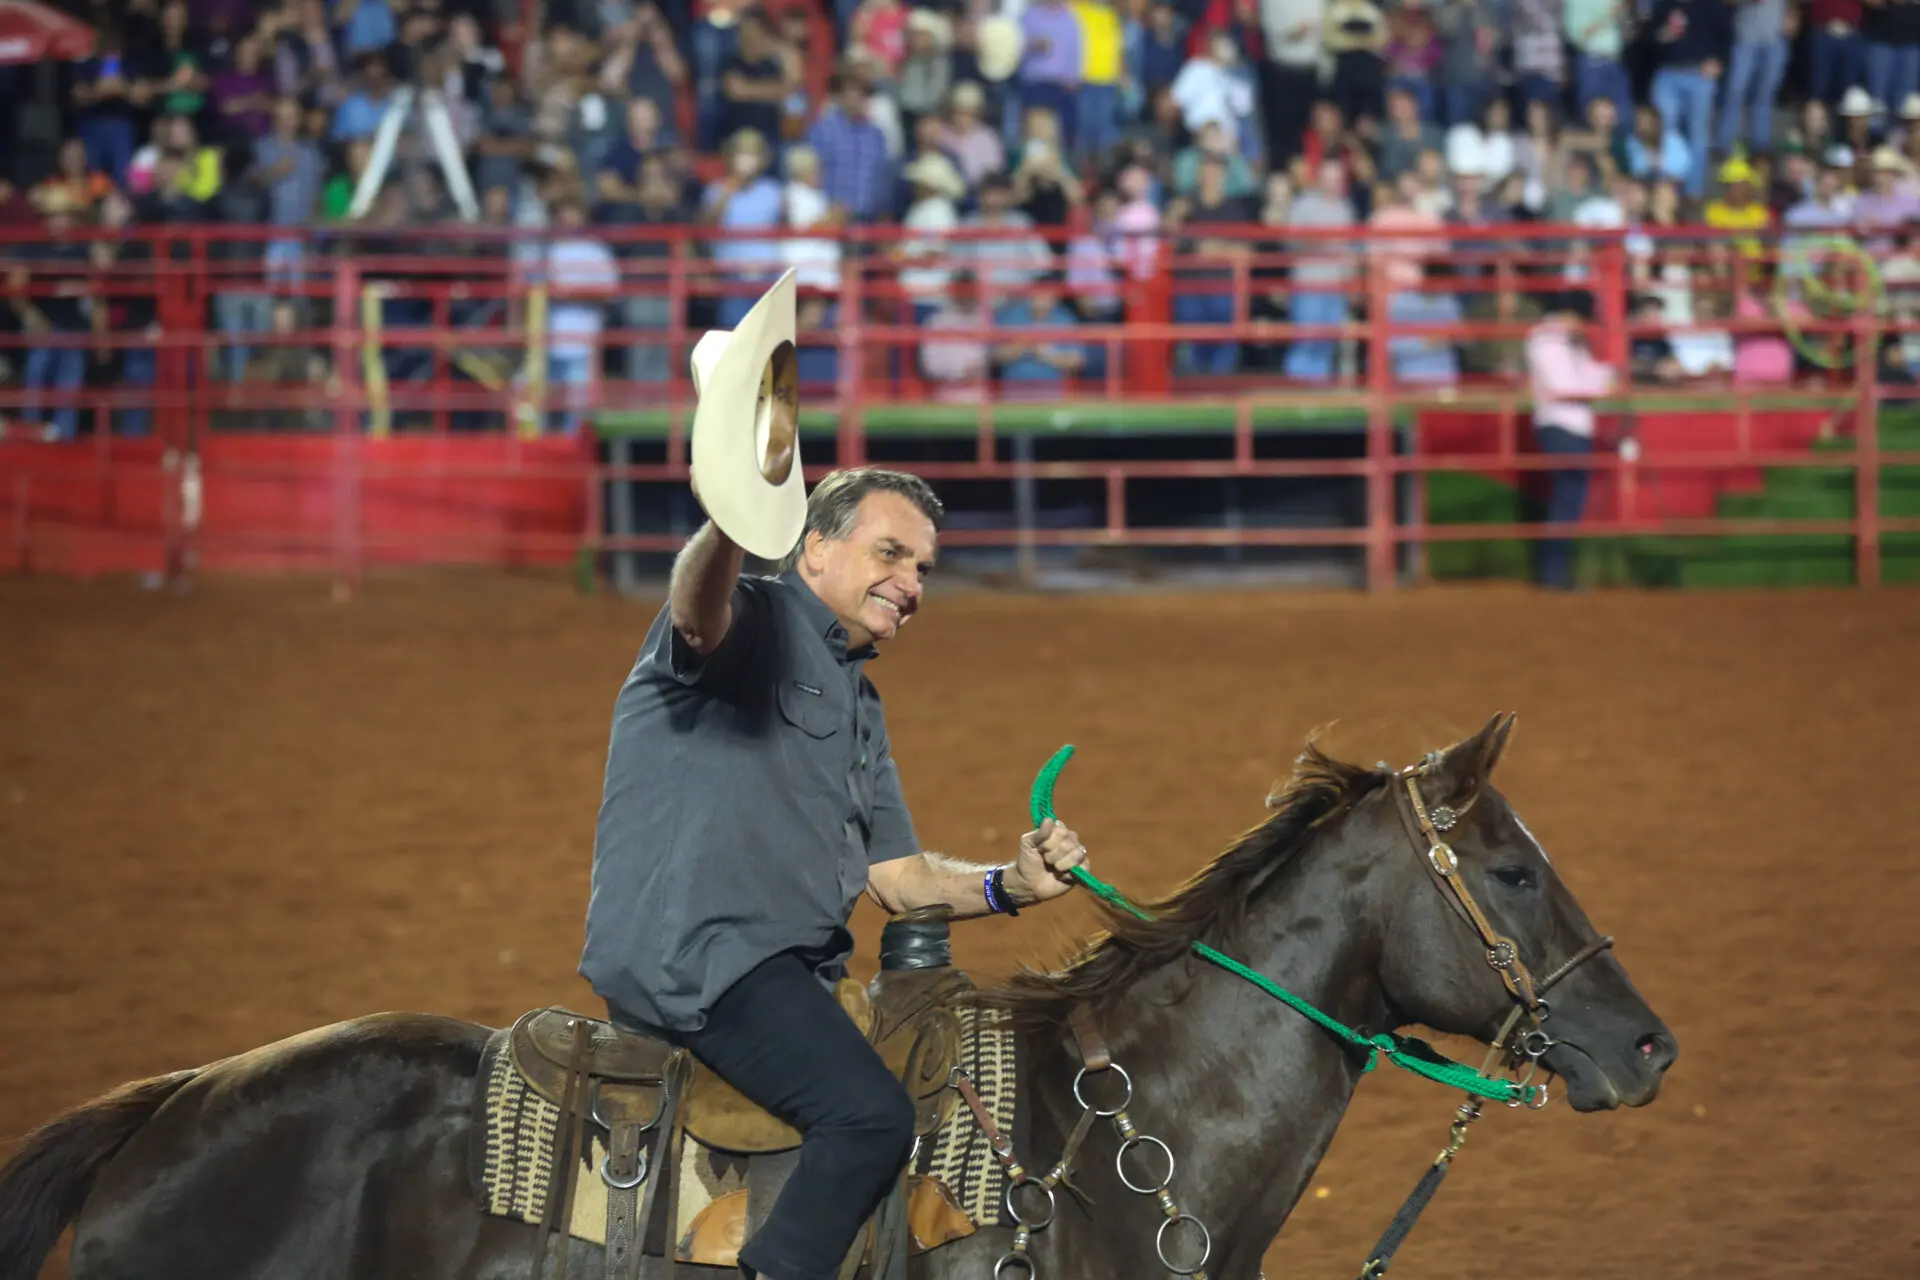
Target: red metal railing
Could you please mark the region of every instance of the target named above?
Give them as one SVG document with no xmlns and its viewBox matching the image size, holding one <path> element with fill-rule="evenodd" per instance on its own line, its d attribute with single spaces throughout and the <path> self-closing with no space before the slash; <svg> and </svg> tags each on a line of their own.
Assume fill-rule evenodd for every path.
<svg viewBox="0 0 1920 1280">
<path fill-rule="evenodd" d="M 1811 457 L 1802 438 L 1774 443 L 1782 389 L 1703 383 L 1657 397 L 1731 428 L 1733 439 L 1637 459 L 1606 449 L 1587 459 L 1546 458 L 1525 449 L 1526 388 L 1512 373 L 1468 374 L 1438 387 L 1396 378 L 1395 342 L 1415 338 L 1514 345 L 1526 334 L 1520 297 L 1577 284 L 1597 300 L 1596 351 L 1619 368 L 1644 327 L 1627 321 L 1638 260 L 1620 234 L 1527 226 L 1468 231 L 1393 234 L 1371 237 L 1350 281 L 1310 287 L 1269 278 L 1335 251 L 1363 249 L 1354 237 L 1271 228 L 1204 228 L 1209 240 L 1239 240 L 1234 253 L 1196 254 L 1169 240 L 1151 256 L 1151 269 L 1115 273 L 1128 323 L 1013 326 L 990 317 L 994 299 L 1032 299 L 1035 283 L 1002 279 L 1004 235 L 963 231 L 932 266 L 975 270 L 984 302 L 978 326 L 940 328 L 939 341 L 1070 345 L 1106 355 L 1098 378 L 940 385 L 914 355 L 929 339 L 889 252 L 899 233 L 865 228 L 844 235 L 832 290 L 808 289 L 808 302 L 835 308 L 800 344 L 832 356 L 830 378 L 809 385 L 808 403 L 832 409 L 837 466 L 869 458 L 865 416 L 876 407 L 935 402 L 972 416 L 973 457 L 912 464 L 932 480 L 1094 481 L 1104 491 L 1103 520 L 1078 528 L 954 529 L 950 544 L 1363 546 L 1370 584 L 1391 586 L 1399 547 L 1441 541 L 1637 534 L 1842 533 L 1854 538 L 1858 582 L 1877 582 L 1882 534 L 1920 531 L 1920 521 L 1879 517 L 1881 468 L 1920 464 L 1920 454 L 1883 454 L 1874 422 L 1889 395 L 1871 357 L 1794 394 L 1821 427 L 1855 438 L 1851 455 Z M 37 351 L 80 351 L 103 385 L 69 392 L 0 387 L 0 414 L 14 429 L 0 449 L 0 498 L 15 566 L 140 561 L 162 571 L 192 561 L 324 566 L 351 580 L 365 564 L 412 558 L 562 559 L 578 551 L 672 550 L 677 534 L 608 534 L 601 500 L 608 482 L 685 480 L 690 396 L 688 300 L 752 296 L 765 286 L 701 255 L 716 242 L 766 236 L 590 231 L 630 257 L 613 291 L 546 286 L 537 239 L 446 230 L 384 237 L 222 227 L 169 228 L 106 248 L 0 239 L 0 261 L 31 248 L 25 279 L 9 280 L 9 307 L 84 302 L 87 331 L 0 333 L 0 351 L 21 365 Z M 1129 518 L 1132 480 L 1359 477 L 1367 493 L 1365 525 L 1335 529 L 1143 527 Z M 1233 415 L 1227 457 L 1041 460 L 1018 450 L 1003 457 L 1003 414 L 1020 403 L 1084 416 L 1157 405 Z M 1415 486 L 1404 516 L 1394 500 L 1407 478 L 1458 469 L 1516 475 L 1575 466 L 1610 478 L 1612 508 L 1578 525 L 1430 525 Z M 1856 507 L 1849 521 L 1736 521 L 1675 515 L 1643 500 L 1649 477 L 1803 465 L 1854 466 Z M 597 350 L 667 352 L 660 381 L 596 376 L 570 399 L 542 383 L 556 340 L 547 318 L 556 306 L 664 298 L 657 324 L 612 323 L 591 340 Z M 1274 376 L 1175 376 L 1172 355 L 1181 344 L 1286 342 L 1331 339 L 1358 356 L 1328 383 L 1289 382 Z M 590 445 L 544 434 L 543 420 L 568 405 L 595 412 L 665 415 L 660 461 L 600 463 Z M 1264 458 L 1256 446 L 1266 411 L 1343 410 L 1364 423 L 1364 453 L 1349 459 Z M 1661 256 L 1743 288 L 1755 264 L 1719 233 L 1692 227 L 1661 238 Z M 1318 325 L 1248 318 L 1255 295 L 1273 289 L 1341 295 L 1350 318 Z M 308 376 L 237 382 L 220 362 L 236 350 L 306 353 Z M 1804 327 L 1872 354 L 1894 324 L 1866 308 Z M 1412 292 L 1448 293 L 1485 319 L 1398 323 L 1392 300 Z M 1472 451 L 1430 449 L 1432 416 L 1478 407 L 1486 429 Z M 70 444 L 20 440 L 23 411 L 71 411 L 92 429 Z M 295 300 L 304 311 L 274 330 L 221 333 L 221 318 Z M 1234 321 L 1178 322 L 1176 298 L 1230 296 Z M 1778 318 L 1710 320 L 1711 328 L 1746 337 L 1779 331 Z M 1412 255 L 1453 273 L 1415 283 L 1396 272 Z M 61 541 L 91 545 L 94 557 L 57 555 Z M 269 245 L 299 247 L 297 271 Z M 1619 402 L 1629 415 L 1648 403 L 1637 393 Z M 410 501 L 434 520 L 402 519 Z M 128 374 L 149 353 L 151 377 Z M 286 421 L 305 433 L 257 430 Z"/>
</svg>

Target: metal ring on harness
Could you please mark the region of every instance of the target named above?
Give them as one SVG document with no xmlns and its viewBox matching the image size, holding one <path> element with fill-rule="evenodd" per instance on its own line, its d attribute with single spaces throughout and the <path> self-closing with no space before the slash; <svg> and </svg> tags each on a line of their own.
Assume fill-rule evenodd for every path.
<svg viewBox="0 0 1920 1280">
<path fill-rule="evenodd" d="M 593 1122 L 611 1133 L 616 1126 L 615 1122 L 603 1116 L 600 1110 L 601 1093 L 599 1082 L 593 1085 L 592 1100 L 589 1110 L 590 1116 Z M 639 1132 L 643 1134 L 652 1132 L 659 1124 L 664 1108 L 656 1111 L 652 1118 L 645 1123 L 637 1126 Z"/>
<path fill-rule="evenodd" d="M 1020 1267 L 1029 1280 L 1037 1276 L 1037 1269 L 1032 1259 L 1024 1253 L 1007 1252 L 996 1261 L 993 1270 L 994 1280 L 1000 1280 L 1004 1269 L 1011 1265 Z"/>
<path fill-rule="evenodd" d="M 1175 1157 L 1166 1143 L 1157 1137 L 1146 1135 L 1137 1135 L 1123 1140 L 1115 1158 L 1115 1165 L 1119 1178 L 1128 1189 L 1139 1194 L 1155 1194 L 1166 1189 L 1173 1179 L 1175 1172 Z M 1151 1144 L 1159 1148 L 1166 1157 L 1168 1166 L 1165 1177 L 1155 1185 L 1138 1185 L 1128 1175 L 1124 1166 L 1124 1159 L 1129 1150 L 1145 1144 Z"/>
<path fill-rule="evenodd" d="M 643 1148 L 638 1151 L 638 1162 L 636 1171 L 631 1180 L 621 1180 L 614 1177 L 610 1171 L 609 1164 L 611 1153 L 603 1155 L 599 1168 L 600 1177 L 611 1188 L 622 1190 L 632 1189 L 645 1181 L 649 1171 L 649 1152 Z"/>
<path fill-rule="evenodd" d="M 1156 1251 L 1163 1266 L 1175 1275 L 1190 1276 L 1204 1268 L 1211 1255 L 1211 1233 L 1200 1220 L 1186 1213 L 1178 1213 L 1164 1220 L 1156 1234 Z M 1200 1259 L 1191 1266 L 1177 1266 L 1168 1256 L 1164 1241 L 1167 1230 L 1182 1222 L 1187 1222 L 1198 1228 L 1202 1236 L 1202 1247 Z"/>
<path fill-rule="evenodd" d="M 1538 1060 L 1557 1043 L 1543 1030 L 1537 1028 L 1528 1032 L 1520 1038 L 1519 1045 L 1520 1050 L 1528 1059 Z"/>
<path fill-rule="evenodd" d="M 1003 1197 L 1004 1204 L 1008 1215 L 1014 1222 L 1030 1231 L 1040 1231 L 1050 1225 L 1057 1213 L 1057 1202 L 1053 1188 L 1041 1181 L 1029 1177 L 1009 1182 Z M 1024 1187 L 1038 1188 L 1045 1196 L 1048 1208 L 1045 1218 L 1039 1221 L 1029 1222 L 1021 1214 L 1014 1201 L 1015 1192 Z"/>
<path fill-rule="evenodd" d="M 1538 1084 L 1528 1084 L 1524 1086 L 1522 1092 L 1507 1101 L 1509 1108 L 1517 1109 L 1523 1106 L 1536 1111 L 1544 1109 L 1548 1102 L 1548 1085 L 1543 1082 Z M 1532 1090 L 1531 1095 L 1527 1094 L 1525 1090 Z"/>
<path fill-rule="evenodd" d="M 1086 1100 L 1082 1093 L 1082 1082 L 1088 1074 L 1087 1068 L 1080 1069 L 1075 1076 L 1072 1089 L 1075 1099 L 1083 1109 L 1092 1111 L 1095 1115 L 1104 1118 L 1111 1118 L 1127 1108 L 1133 1098 L 1133 1087 L 1130 1076 L 1123 1067 L 1115 1063 L 1104 1069 L 1118 1074 L 1126 1087 L 1126 1095 L 1120 1103 L 1111 1109 L 1103 1109 L 1094 1106 Z"/>
</svg>

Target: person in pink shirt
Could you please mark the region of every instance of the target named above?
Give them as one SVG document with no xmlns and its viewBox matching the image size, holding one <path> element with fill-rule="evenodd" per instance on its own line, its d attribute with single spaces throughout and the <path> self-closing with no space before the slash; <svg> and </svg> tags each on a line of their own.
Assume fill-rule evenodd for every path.
<svg viewBox="0 0 1920 1280">
<path fill-rule="evenodd" d="M 1733 379 L 1737 386 L 1778 386 L 1791 384 L 1794 370 L 1794 355 L 1790 344 L 1782 331 L 1744 331 L 1736 339 Z M 1768 300 L 1769 282 L 1761 276 L 1749 288 L 1740 290 L 1735 307 L 1736 318 L 1746 321 L 1778 321 L 1775 309 Z M 1796 301 L 1787 305 L 1788 313 L 1798 320 L 1809 318 L 1806 309 Z"/>
<path fill-rule="evenodd" d="M 1545 518 L 1548 524 L 1578 523 L 1584 514 L 1590 475 L 1583 462 L 1594 450 L 1595 424 L 1594 401 L 1610 393 L 1614 385 L 1614 369 L 1594 357 L 1587 348 L 1584 332 L 1592 314 L 1591 296 L 1574 290 L 1557 297 L 1526 339 L 1526 357 L 1533 404 L 1533 421 L 1540 452 L 1581 458 L 1581 468 L 1550 472 Z M 1538 581 L 1548 588 L 1570 590 L 1575 586 L 1572 539 L 1541 539 L 1536 566 Z"/>
<path fill-rule="evenodd" d="M 863 47 L 874 55 L 884 65 L 889 81 L 896 77 L 905 58 L 909 13 L 900 0 L 864 0 L 854 12 L 851 22 L 849 43 Z"/>
<path fill-rule="evenodd" d="M 1402 231 L 1437 231 L 1445 226 L 1443 218 L 1415 204 L 1420 182 L 1418 176 L 1411 171 L 1401 175 L 1397 183 L 1378 185 L 1368 225 L 1371 232 Z M 1447 238 L 1377 235 L 1370 238 L 1370 255 L 1380 265 L 1389 283 L 1396 288 L 1419 288 L 1427 259 L 1445 254 L 1448 248 Z"/>
<path fill-rule="evenodd" d="M 1124 272 L 1136 281 L 1145 281 L 1154 275 L 1160 245 L 1158 235 L 1162 227 L 1162 213 L 1153 200 L 1153 176 L 1141 165 L 1130 165 L 1117 176 L 1116 187 L 1122 202 L 1114 217 L 1113 231 L 1122 241 L 1117 255 Z"/>
</svg>

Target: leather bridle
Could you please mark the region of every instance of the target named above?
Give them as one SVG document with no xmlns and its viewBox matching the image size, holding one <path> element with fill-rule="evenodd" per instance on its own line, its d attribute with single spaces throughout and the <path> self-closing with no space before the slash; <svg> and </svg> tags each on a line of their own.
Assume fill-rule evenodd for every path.
<svg viewBox="0 0 1920 1280">
<path fill-rule="evenodd" d="M 1544 994 L 1585 962 L 1612 948 L 1613 936 L 1596 936 L 1538 981 L 1522 959 L 1518 945 L 1495 928 L 1461 876 L 1459 859 L 1443 836 L 1457 825 L 1474 802 L 1471 798 L 1458 810 L 1443 804 L 1428 808 L 1418 784 L 1438 760 L 1432 755 L 1420 764 L 1403 769 L 1395 775 L 1395 807 L 1426 867 L 1449 903 L 1480 939 L 1488 965 L 1497 972 L 1514 1005 L 1492 1041 L 1486 1070 L 1504 1058 L 1509 1070 L 1526 1069 L 1525 1083 L 1530 1082 L 1539 1060 L 1555 1043 L 1542 1027 L 1552 1011 Z M 1543 1086 L 1534 1107 L 1545 1106 L 1546 1095 Z M 1525 1032 L 1516 1034 L 1524 1018 L 1529 1024 Z"/>
</svg>

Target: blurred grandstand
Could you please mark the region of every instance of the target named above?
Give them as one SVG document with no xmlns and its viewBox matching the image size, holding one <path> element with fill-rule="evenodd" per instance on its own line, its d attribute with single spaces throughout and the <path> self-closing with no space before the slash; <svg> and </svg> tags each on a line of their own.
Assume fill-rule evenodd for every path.
<svg viewBox="0 0 1920 1280">
<path fill-rule="evenodd" d="M 1592 300 L 1594 350 L 1621 374 L 1622 396 L 1602 420 L 1592 534 L 1688 533 L 1687 520 L 1813 517 L 1814 559 L 1855 577 L 1908 563 L 1904 530 L 1852 522 L 1907 515 L 1904 471 L 1819 481 L 1836 500 L 1774 502 L 1772 470 L 1848 448 L 1914 380 L 1920 346 L 1905 330 L 1919 286 L 1920 6 L 1588 0 L 1299 0 L 855 2 L 318 0 L 100 0 L 55 16 L 0 2 L 0 248 L 10 291 L 0 314 L 0 414 L 12 442 L 72 445 L 159 494 L 189 469 L 212 475 L 223 437 L 357 435 L 466 441 L 469 481 L 534 486 L 523 448 L 499 455 L 474 442 L 548 437 L 571 504 L 541 536 L 659 552 L 692 516 L 679 491 L 690 338 L 731 320 L 780 268 L 800 270 L 811 463 L 881 456 L 939 475 L 956 492 L 956 539 L 1014 548 L 1020 570 L 1199 554 L 1391 579 L 1437 571 L 1524 573 L 1517 543 L 1432 534 L 1447 521 L 1527 525 L 1538 510 L 1523 340 L 1549 303 L 1574 291 Z M 4 455 L 15 530 L 71 520 L 47 453 Z M 1674 580 L 1699 569 L 1665 540 L 1589 556 L 1589 577 Z M 248 447 L 250 467 L 337 468 L 326 456 Z M 181 498 L 152 517 L 178 529 Z M 1635 476 L 1643 448 L 1666 468 Z"/>
</svg>

